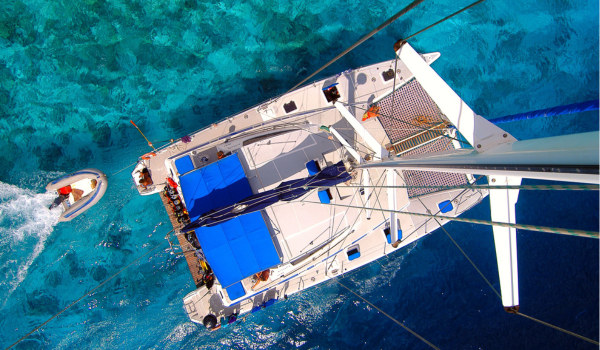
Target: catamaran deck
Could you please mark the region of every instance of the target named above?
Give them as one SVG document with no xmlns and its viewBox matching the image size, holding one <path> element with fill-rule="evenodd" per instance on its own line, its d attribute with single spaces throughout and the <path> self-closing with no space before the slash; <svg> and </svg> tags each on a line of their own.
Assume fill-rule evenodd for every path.
<svg viewBox="0 0 600 350">
<path fill-rule="evenodd" d="M 375 102 L 381 107 L 380 116 L 360 122 L 380 146 L 402 156 L 462 147 L 459 143 L 448 138 L 453 133 L 447 120 L 402 62 L 398 62 L 396 92 L 392 94 L 393 60 L 341 74 L 312 84 L 217 123 L 191 135 L 191 141 L 186 143 L 180 141 L 159 150 L 156 155 L 140 162 L 136 169 L 148 168 L 156 184 L 146 189 L 138 188 L 143 195 L 155 193 L 162 189 L 161 179 L 170 177 L 182 185 L 181 195 L 193 220 L 208 210 L 224 205 L 230 205 L 249 195 L 271 190 L 282 182 L 310 176 L 309 163 L 314 162 L 321 170 L 343 160 L 348 166 L 363 157 L 367 159 L 377 154 L 323 94 L 323 88 L 336 83 L 344 104 L 357 119 Z M 324 199 L 315 190 L 296 201 L 274 204 L 261 211 L 248 225 L 261 227 L 261 248 L 248 239 L 240 246 L 236 238 L 249 234 L 241 223 L 227 230 L 195 232 L 202 249 L 194 248 L 180 231 L 177 236 L 195 282 L 198 283 L 201 258 L 213 266 L 217 280 L 213 288 L 201 287 L 184 298 L 185 307 L 192 321 L 201 323 L 204 316 L 211 314 L 219 317 L 259 310 L 261 306 L 366 264 L 414 241 L 439 227 L 436 221 L 407 215 L 397 215 L 400 244 L 397 248 L 392 247 L 389 209 L 412 212 L 454 216 L 474 205 L 487 195 L 487 191 L 440 191 L 418 188 L 377 189 L 361 188 L 367 175 L 371 186 L 387 185 L 392 177 L 396 186 L 445 185 L 466 184 L 470 178 L 459 174 L 401 171 L 372 168 L 366 171 L 356 171 L 349 167 L 353 180 L 328 189 L 329 205 L 322 203 Z M 248 188 L 219 197 L 225 187 L 216 183 L 225 181 L 226 175 L 217 181 L 203 179 L 223 160 L 236 158 Z M 252 275 L 266 268 L 271 272 L 268 280 L 255 285 Z M 258 250 L 266 247 L 269 262 L 260 266 Z M 206 191 L 199 194 L 190 189 L 199 181 L 205 181 Z M 440 54 L 421 55 L 427 64 L 433 62 Z M 357 151 L 354 155 L 342 145 L 344 141 Z M 170 219 L 177 230 L 181 228 L 174 216 Z"/>
</svg>

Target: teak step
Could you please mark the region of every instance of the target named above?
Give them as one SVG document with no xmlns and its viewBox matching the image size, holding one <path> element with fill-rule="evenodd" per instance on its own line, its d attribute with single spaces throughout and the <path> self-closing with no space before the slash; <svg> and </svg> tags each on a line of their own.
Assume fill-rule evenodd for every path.
<svg viewBox="0 0 600 350">
<path fill-rule="evenodd" d="M 442 137 L 443 133 L 443 129 L 447 127 L 445 123 L 440 123 L 428 129 L 393 144 L 391 147 L 396 154 L 396 155 L 400 155 L 400 154 L 415 148 L 425 143 L 427 143 L 440 137 Z"/>
<path fill-rule="evenodd" d="M 184 235 L 180 233 L 177 237 L 184 256 L 188 265 L 191 274 L 194 282 L 197 287 L 201 286 L 201 281 L 203 276 L 202 269 L 200 262 L 195 253 L 194 248 L 190 242 L 188 242 Z M 177 231 L 184 227 L 182 224 L 177 222 L 177 218 L 174 214 L 168 199 L 161 191 L 160 194 L 161 199 L 164 205 L 174 229 Z"/>
</svg>

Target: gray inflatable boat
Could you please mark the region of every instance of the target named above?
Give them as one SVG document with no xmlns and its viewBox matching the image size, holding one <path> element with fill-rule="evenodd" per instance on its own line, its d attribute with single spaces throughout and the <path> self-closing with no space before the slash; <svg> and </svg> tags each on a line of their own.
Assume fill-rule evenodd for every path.
<svg viewBox="0 0 600 350">
<path fill-rule="evenodd" d="M 107 178 L 105 174 L 99 170 L 90 168 L 81 170 L 65 176 L 53 181 L 46 186 L 46 190 L 52 191 L 56 191 L 58 196 L 51 208 L 62 204 L 64 211 L 60 216 L 59 221 L 69 221 L 76 217 L 94 205 L 101 199 L 105 192 L 107 187 Z"/>
</svg>

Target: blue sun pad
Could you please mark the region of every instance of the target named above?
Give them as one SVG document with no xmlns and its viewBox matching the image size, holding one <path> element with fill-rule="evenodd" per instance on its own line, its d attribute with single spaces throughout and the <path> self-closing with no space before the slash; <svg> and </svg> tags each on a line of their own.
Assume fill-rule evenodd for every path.
<svg viewBox="0 0 600 350">
<path fill-rule="evenodd" d="M 230 299 L 233 300 L 243 296 L 246 293 L 243 287 L 241 282 L 239 282 L 232 285 L 226 289 L 227 292 Z"/>
<path fill-rule="evenodd" d="M 319 171 L 317 165 L 317 164 L 314 160 L 310 160 L 310 161 L 305 164 L 307 165 L 305 165 L 308 171 L 309 175 L 316 175 Z"/>
<path fill-rule="evenodd" d="M 176 160 L 175 161 L 175 166 L 179 174 L 184 174 L 194 169 L 194 166 L 191 159 L 189 155 L 187 155 L 183 157 Z"/>
<path fill-rule="evenodd" d="M 181 189 L 191 221 L 195 220 L 203 214 L 215 208 L 229 205 L 241 200 L 253 194 L 240 162 L 236 153 L 230 156 L 186 174 L 180 177 L 180 183 Z"/>
<path fill-rule="evenodd" d="M 261 212 L 260 211 L 243 215 L 211 227 L 202 227 L 195 230 L 198 239 L 208 262 L 221 285 L 227 289 L 229 297 L 233 300 L 245 294 L 242 286 L 233 285 L 243 279 L 280 263 L 279 257 Z M 240 162 L 237 153 L 211 164 L 191 172 L 180 178 L 181 189 L 191 220 L 195 220 L 204 213 L 218 207 L 227 206 L 239 201 L 253 194 Z"/>
<path fill-rule="evenodd" d="M 330 203 L 330 199 L 328 194 L 326 190 L 320 190 L 322 191 L 318 191 L 318 197 L 321 203 L 328 204 Z"/>
</svg>

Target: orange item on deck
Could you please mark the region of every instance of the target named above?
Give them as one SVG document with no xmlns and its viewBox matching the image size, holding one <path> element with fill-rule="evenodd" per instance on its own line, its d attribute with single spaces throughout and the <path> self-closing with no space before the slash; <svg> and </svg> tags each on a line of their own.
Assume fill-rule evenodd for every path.
<svg viewBox="0 0 600 350">
<path fill-rule="evenodd" d="M 362 121 L 365 121 L 371 118 L 378 117 L 381 115 L 379 113 L 380 107 L 376 105 L 374 105 L 369 108 L 369 109 L 363 116 Z"/>
<path fill-rule="evenodd" d="M 62 195 L 67 195 L 71 193 L 72 191 L 72 189 L 70 185 L 63 187 L 58 190 L 59 194 Z"/>
<path fill-rule="evenodd" d="M 170 178 L 167 178 L 168 183 L 170 186 L 171 187 L 176 189 L 178 187 L 176 183 Z"/>
</svg>

